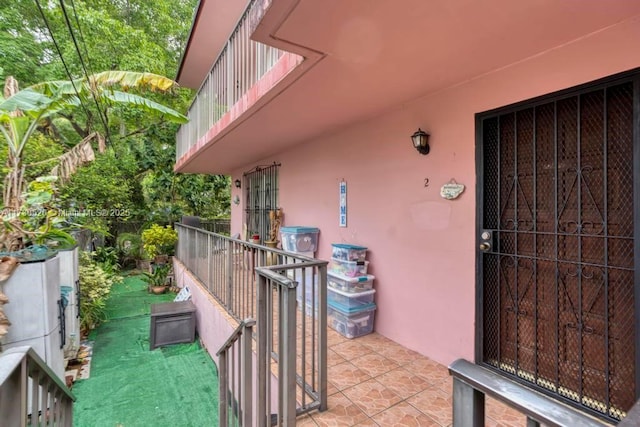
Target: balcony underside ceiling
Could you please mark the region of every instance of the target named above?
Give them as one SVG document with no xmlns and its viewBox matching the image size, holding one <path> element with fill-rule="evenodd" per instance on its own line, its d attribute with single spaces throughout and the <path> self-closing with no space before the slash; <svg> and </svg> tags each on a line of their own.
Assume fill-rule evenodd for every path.
<svg viewBox="0 0 640 427">
<path fill-rule="evenodd" d="M 505 0 L 478 1 L 474 0 L 434 1 L 415 0 L 389 1 L 354 0 L 329 0 L 317 1 L 275 0 L 261 24 L 262 31 L 254 35 L 259 41 L 272 44 L 264 34 L 271 36 L 282 49 L 287 42 L 322 53 L 317 61 L 308 61 L 299 66 L 298 74 L 280 83 L 269 102 L 247 112 L 195 153 L 178 165 L 180 172 L 227 173 L 237 168 L 348 125 L 380 114 L 418 97 L 441 90 L 542 53 L 640 15 L 640 2 L 632 0 L 592 1 L 574 1 L 544 0 L 532 2 Z M 416 117 L 416 128 L 422 118 Z"/>
</svg>

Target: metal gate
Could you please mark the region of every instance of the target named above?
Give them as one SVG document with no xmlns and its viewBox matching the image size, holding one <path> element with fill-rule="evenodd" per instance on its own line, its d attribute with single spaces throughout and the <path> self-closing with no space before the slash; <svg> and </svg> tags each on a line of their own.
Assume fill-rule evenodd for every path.
<svg viewBox="0 0 640 427">
<path fill-rule="evenodd" d="M 278 208 L 278 171 L 280 164 L 274 162 L 272 165 L 264 166 L 258 166 L 254 169 L 244 173 L 245 205 L 245 221 L 247 232 L 247 239 L 256 234 L 259 236 L 261 243 L 268 239 L 268 234 L 270 230 L 269 215 L 269 211 L 274 210 Z"/>
<path fill-rule="evenodd" d="M 478 361 L 546 393 L 610 419 L 621 419 L 637 399 L 636 326 L 637 321 L 635 261 L 638 254 L 634 223 L 637 181 L 634 188 L 634 163 L 634 150 L 638 137 L 633 127 L 638 120 L 638 84 L 634 75 L 478 115 L 478 221 Z"/>
</svg>

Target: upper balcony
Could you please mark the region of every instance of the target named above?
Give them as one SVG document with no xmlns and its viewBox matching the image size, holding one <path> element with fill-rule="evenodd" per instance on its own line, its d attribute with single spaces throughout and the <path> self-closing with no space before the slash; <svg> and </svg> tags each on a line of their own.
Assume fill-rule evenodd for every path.
<svg viewBox="0 0 640 427">
<path fill-rule="evenodd" d="M 527 66 L 529 59 L 607 30 L 614 31 L 635 25 L 640 16 L 640 2 L 589 2 L 577 15 L 571 2 L 538 2 L 533 6 L 526 2 L 495 0 L 490 5 L 472 0 L 449 2 L 427 2 L 423 0 L 407 0 L 400 9 L 395 2 L 360 0 L 342 1 L 254 0 L 245 8 L 247 0 L 206 0 L 201 5 L 178 81 L 185 86 L 196 87 L 204 81 L 189 114 L 190 122 L 179 130 L 176 171 L 194 173 L 232 173 L 243 167 L 263 161 L 294 146 L 391 112 L 400 112 L 406 103 L 446 91 L 464 91 L 464 83 L 480 78 L 490 79 L 494 72 L 510 67 L 517 71 Z M 560 72 L 540 79 L 553 79 L 562 88 L 564 75 Z M 406 129 L 412 129 L 423 117 L 407 118 Z M 494 101 L 481 104 L 483 109 L 496 108 L 503 104 Z"/>
<path fill-rule="evenodd" d="M 177 170 L 193 155 L 205 145 L 223 134 L 226 128 L 250 110 L 259 107 L 261 99 L 292 70 L 303 61 L 303 57 L 250 39 L 270 5 L 272 0 L 252 0 L 248 4 L 231 35 L 222 48 L 212 67 L 206 75 L 187 114 L 189 122 L 181 127 L 177 134 L 176 166 Z"/>
</svg>

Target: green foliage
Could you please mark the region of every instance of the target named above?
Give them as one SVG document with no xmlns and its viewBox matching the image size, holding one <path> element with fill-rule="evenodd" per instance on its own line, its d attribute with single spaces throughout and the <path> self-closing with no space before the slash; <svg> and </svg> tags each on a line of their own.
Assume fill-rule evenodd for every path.
<svg viewBox="0 0 640 427">
<path fill-rule="evenodd" d="M 167 279 L 172 267 L 170 264 L 161 265 L 155 266 L 152 273 L 145 272 L 144 275 L 147 282 L 149 286 L 167 286 Z"/>
<path fill-rule="evenodd" d="M 67 232 L 68 228 L 66 218 L 59 216 L 59 205 L 55 196 L 56 192 L 55 182 L 57 177 L 39 177 L 30 184 L 28 190 L 23 196 L 23 206 L 17 215 L 25 232 L 25 245 L 34 244 L 45 244 L 59 248 L 69 248 L 76 244 L 75 239 Z M 5 216 L 10 218 L 11 214 Z"/>
<path fill-rule="evenodd" d="M 86 226 L 98 227 L 104 235 L 114 221 L 123 220 L 132 216 L 134 212 L 143 208 L 134 203 L 133 199 L 139 185 L 135 180 L 135 175 L 137 168 L 135 158 L 125 151 L 110 148 L 90 164 L 78 170 L 61 190 L 60 198 L 65 209 L 75 215 L 74 222 Z"/>
<path fill-rule="evenodd" d="M 116 243 L 119 256 L 123 265 L 130 260 L 135 261 L 143 259 L 143 252 L 141 236 L 134 233 L 121 233 L 117 236 Z"/>
<path fill-rule="evenodd" d="M 90 330 L 96 327 L 102 322 L 106 320 L 106 301 L 113 285 L 122 281 L 122 278 L 112 273 L 106 272 L 96 261 L 91 253 L 81 252 L 79 271 L 80 287 L 81 291 L 80 306 L 80 321 L 81 329 L 86 330 Z"/>
<path fill-rule="evenodd" d="M 37 81 L 43 77 L 44 71 L 41 66 L 45 61 L 45 46 L 37 39 L 37 33 L 33 31 L 35 27 L 35 2 L 27 0 L 14 0 L 10 1 L 0 2 L 0 49 L 0 66 L 3 72 L 0 77 L 4 78 L 9 75 L 15 76 L 19 81 L 32 82 Z"/>
<path fill-rule="evenodd" d="M 162 126 L 153 126 L 147 132 L 145 139 L 139 142 L 135 147 L 139 161 L 142 167 L 150 168 L 142 181 L 142 188 L 146 204 L 149 210 L 148 220 L 160 222 L 174 222 L 179 220 L 182 215 L 195 215 L 207 218 L 229 217 L 230 213 L 230 177 L 218 175 L 188 174 L 177 174 L 173 172 L 173 166 L 175 159 L 175 144 L 174 139 L 177 126 L 173 125 Z M 174 129 L 170 134 L 165 129 Z"/>
<path fill-rule="evenodd" d="M 105 246 L 101 247 L 97 247 L 95 251 L 94 258 L 95 262 L 108 274 L 116 274 L 120 271 L 120 267 L 118 253 L 117 249 L 112 247 Z"/>
<path fill-rule="evenodd" d="M 146 254 L 151 258 L 155 257 L 157 255 L 173 255 L 178 237 L 177 232 L 170 226 L 163 227 L 154 223 L 151 227 L 142 232 L 142 238 L 143 248 Z"/>
<path fill-rule="evenodd" d="M 188 88 L 173 88 L 170 93 L 143 92 L 134 86 L 148 87 L 148 75 L 101 74 L 105 70 L 121 69 L 142 71 L 169 76 L 175 75 L 192 20 L 197 0 L 75 0 L 75 10 L 82 34 L 80 45 L 90 73 L 96 73 L 103 84 L 118 82 L 121 91 L 114 95 L 104 92 L 111 98 L 125 102 L 114 103 L 103 97 L 100 102 L 103 108 L 108 107 L 109 145 L 113 151 L 97 157 L 97 163 L 80 168 L 70 183 L 61 186 L 61 201 L 63 209 L 87 213 L 72 220 L 105 234 L 116 222 L 130 219 L 164 223 L 176 222 L 183 215 L 196 215 L 209 218 L 228 217 L 230 213 L 229 177 L 174 173 L 176 124 L 167 120 L 180 118 L 172 113 L 149 114 L 148 108 L 139 108 L 140 96 L 144 96 L 143 106 L 148 107 L 160 103 L 178 112 L 186 112 L 194 93 Z M 49 80 L 23 101 L 32 103 L 43 102 L 58 90 L 71 95 L 73 90 L 59 58 L 36 6 L 32 0 L 13 0 L 0 4 L 0 66 L 6 75 L 16 76 L 22 87 Z M 75 145 L 79 137 L 95 130 L 105 134 L 95 103 L 83 85 L 83 109 L 75 99 L 56 114 L 39 122 L 24 150 L 24 161 L 26 165 L 56 157 Z M 74 78 L 83 77 L 83 71 L 58 2 L 51 2 L 44 8 L 53 32 Z M 26 167 L 27 182 L 51 170 L 52 162 Z M 73 11 L 68 6 L 74 31 L 79 34 Z M 118 216 L 102 216 L 105 212 Z M 7 163 L 3 156 L 0 165 Z"/>
</svg>

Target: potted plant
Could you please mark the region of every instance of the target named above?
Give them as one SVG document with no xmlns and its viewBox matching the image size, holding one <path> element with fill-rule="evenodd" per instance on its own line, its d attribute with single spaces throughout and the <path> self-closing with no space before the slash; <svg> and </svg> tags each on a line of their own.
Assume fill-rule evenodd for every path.
<svg viewBox="0 0 640 427">
<path fill-rule="evenodd" d="M 168 261 L 168 257 L 173 255 L 175 250 L 175 245 L 178 239 L 177 232 L 168 225 L 164 227 L 154 223 L 151 227 L 142 232 L 142 242 L 145 253 L 158 264 L 163 264 Z"/>
<path fill-rule="evenodd" d="M 171 264 L 165 264 L 163 265 L 159 265 L 154 268 L 152 273 L 144 273 L 146 277 L 148 284 L 148 288 L 150 293 L 161 294 L 165 292 L 168 285 L 168 278 L 171 268 Z"/>
</svg>

